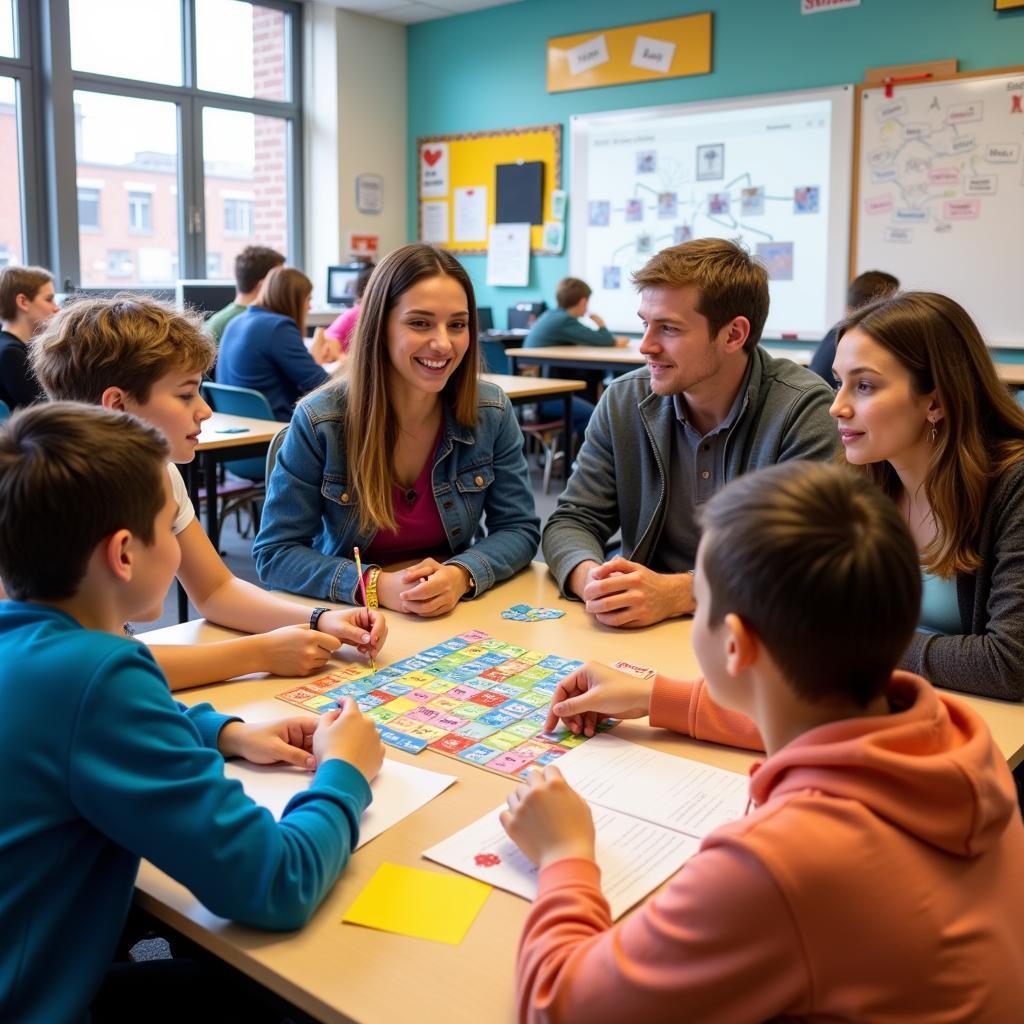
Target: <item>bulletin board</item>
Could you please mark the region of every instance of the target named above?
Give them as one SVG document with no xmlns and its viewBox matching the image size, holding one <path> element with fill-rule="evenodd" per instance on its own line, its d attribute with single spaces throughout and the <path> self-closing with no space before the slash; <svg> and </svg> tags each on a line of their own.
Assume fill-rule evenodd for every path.
<svg viewBox="0 0 1024 1024">
<path fill-rule="evenodd" d="M 552 219 L 551 193 L 562 188 L 562 126 L 557 123 L 503 130 L 422 137 L 417 140 L 417 213 L 418 237 L 438 244 L 455 253 L 470 255 L 487 253 L 487 232 L 495 220 L 497 167 L 504 164 L 541 162 L 544 166 L 542 207 L 544 220 Z M 531 226 L 531 254 L 543 254 L 543 224 Z"/>
<path fill-rule="evenodd" d="M 1020 274 L 1021 227 L 1024 223 L 1024 66 L 895 85 L 889 92 L 882 86 L 858 88 L 858 124 L 852 265 L 853 274 L 876 268 L 896 275 L 905 289 L 920 289 L 947 294 L 966 308 L 991 346 L 1024 347 L 1024 306 L 1021 301 Z"/>
</svg>

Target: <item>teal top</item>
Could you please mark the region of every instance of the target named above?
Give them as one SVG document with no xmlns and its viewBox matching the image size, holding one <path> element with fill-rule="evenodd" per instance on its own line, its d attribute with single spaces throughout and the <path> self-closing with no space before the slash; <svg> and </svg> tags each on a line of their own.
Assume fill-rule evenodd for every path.
<svg viewBox="0 0 1024 1024">
<path fill-rule="evenodd" d="M 922 605 L 918 629 L 923 632 L 942 635 L 958 635 L 964 632 L 959 610 L 956 578 L 944 579 L 922 570 Z"/>
<path fill-rule="evenodd" d="M 574 345 L 614 347 L 616 338 L 604 327 L 595 330 L 586 326 L 561 307 L 545 311 L 530 328 L 523 347 L 534 348 Z"/>
<path fill-rule="evenodd" d="M 213 913 L 261 928 L 300 928 L 332 885 L 357 841 L 359 818 L 372 797 L 366 780 L 351 764 L 333 758 L 322 765 L 308 788 L 291 799 L 280 820 L 248 798 L 238 782 L 225 777 L 216 739 L 229 719 L 204 702 L 188 709 L 176 702 L 148 648 L 134 640 L 84 629 L 70 616 L 40 604 L 0 602 L 0 870 L 0 1020 L 31 1024 L 66 1024 L 88 1020 L 88 1008 L 108 968 L 129 909 L 140 856 L 147 859 L 189 888 Z"/>
</svg>

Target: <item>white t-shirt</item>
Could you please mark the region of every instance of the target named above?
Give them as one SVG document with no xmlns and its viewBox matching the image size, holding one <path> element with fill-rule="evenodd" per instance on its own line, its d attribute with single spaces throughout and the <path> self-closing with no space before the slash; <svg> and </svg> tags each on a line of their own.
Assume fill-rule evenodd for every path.
<svg viewBox="0 0 1024 1024">
<path fill-rule="evenodd" d="M 173 531 L 176 536 L 184 531 L 195 518 L 195 510 L 188 493 L 187 487 L 180 472 L 174 463 L 168 463 L 167 467 L 174 499 L 178 507 L 173 526 Z"/>
</svg>

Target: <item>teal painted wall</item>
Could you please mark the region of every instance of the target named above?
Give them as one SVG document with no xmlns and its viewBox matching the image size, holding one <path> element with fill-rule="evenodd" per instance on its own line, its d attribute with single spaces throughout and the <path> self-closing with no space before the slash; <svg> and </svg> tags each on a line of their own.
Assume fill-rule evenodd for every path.
<svg viewBox="0 0 1024 1024">
<path fill-rule="evenodd" d="M 563 160 L 568 188 L 568 121 L 572 114 L 783 91 L 861 81 L 866 67 L 957 57 L 963 72 L 1024 63 L 1024 10 L 996 14 L 991 0 L 862 0 L 859 7 L 801 16 L 799 0 L 632 0 L 524 0 L 509 5 L 411 26 L 408 33 L 409 136 L 409 234 L 416 237 L 416 138 L 427 135 L 559 122 L 565 127 Z M 546 38 L 708 10 L 713 11 L 713 72 L 709 75 L 548 95 L 546 91 Z M 489 288 L 485 283 L 485 257 L 463 258 L 476 287 L 479 305 L 493 306 L 496 324 L 503 327 L 506 308 L 518 300 L 542 298 L 552 304 L 555 283 L 569 271 L 567 256 L 532 257 L 529 288 Z"/>
</svg>

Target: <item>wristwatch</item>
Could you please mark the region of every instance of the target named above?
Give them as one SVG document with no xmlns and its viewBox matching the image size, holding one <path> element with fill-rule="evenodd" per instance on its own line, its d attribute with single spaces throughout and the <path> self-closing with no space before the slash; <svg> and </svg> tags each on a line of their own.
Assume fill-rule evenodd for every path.
<svg viewBox="0 0 1024 1024">
<path fill-rule="evenodd" d="M 326 607 L 318 606 L 313 609 L 309 621 L 309 626 L 310 630 L 314 631 L 318 629 L 318 624 L 320 619 L 323 614 L 330 610 Z"/>
</svg>

